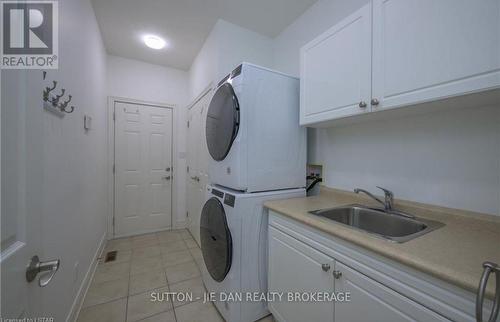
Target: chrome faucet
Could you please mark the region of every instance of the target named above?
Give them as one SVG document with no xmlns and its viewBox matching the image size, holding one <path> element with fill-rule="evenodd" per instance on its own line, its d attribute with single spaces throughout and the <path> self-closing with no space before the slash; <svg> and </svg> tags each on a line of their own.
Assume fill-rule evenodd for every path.
<svg viewBox="0 0 500 322">
<path fill-rule="evenodd" d="M 380 189 L 384 192 L 385 198 L 384 202 L 369 192 L 363 189 L 359 189 L 359 188 L 354 189 L 354 192 L 358 194 L 362 192 L 383 205 L 385 210 L 389 211 L 393 210 L 393 196 L 394 196 L 392 192 L 384 188 L 378 186 L 376 187 Z"/>
</svg>

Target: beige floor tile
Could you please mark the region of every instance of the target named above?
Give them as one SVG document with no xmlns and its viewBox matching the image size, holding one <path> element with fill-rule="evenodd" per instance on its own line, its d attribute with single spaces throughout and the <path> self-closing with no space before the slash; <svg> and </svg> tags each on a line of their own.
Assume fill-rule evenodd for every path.
<svg viewBox="0 0 500 322">
<path fill-rule="evenodd" d="M 162 254 L 166 254 L 168 253 L 181 251 L 186 250 L 188 249 L 186 243 L 182 240 L 176 240 L 178 241 L 173 241 L 168 243 L 164 243 L 160 244 L 160 247 Z"/>
<path fill-rule="evenodd" d="M 156 271 L 152 271 L 131 275 L 130 278 L 129 294 L 135 294 L 142 293 L 149 290 L 156 289 L 167 286 L 167 282 L 166 277 L 164 270 L 158 270 Z"/>
<path fill-rule="evenodd" d="M 203 257 L 202 253 L 200 248 L 190 248 L 189 251 L 195 259 L 198 258 L 202 259 Z"/>
<path fill-rule="evenodd" d="M 197 301 L 202 300 L 206 291 L 203 282 L 201 278 L 194 278 L 196 279 L 191 279 L 178 283 L 170 285 L 169 288 L 171 292 L 183 293 L 187 293 L 192 295 L 192 301 L 187 298 L 182 302 L 182 298 L 174 297 L 173 302 L 175 307 Z"/>
<path fill-rule="evenodd" d="M 139 321 L 141 322 L 176 322 L 176 320 L 175 315 L 173 310 L 170 310 L 150 317 L 142 320 Z"/>
<path fill-rule="evenodd" d="M 150 233 L 138 235 L 131 237 L 132 239 L 132 241 L 140 241 L 151 240 L 155 240 L 157 239 L 157 235 L 155 231 L 154 233 Z"/>
<path fill-rule="evenodd" d="M 157 233 L 157 236 L 160 243 L 167 243 L 175 241 L 182 240 L 182 239 L 181 235 L 177 232 L 173 231 L 163 231 L 165 232 L 161 232 Z"/>
<path fill-rule="evenodd" d="M 213 304 L 209 303 L 203 303 L 203 301 L 199 301 L 180 306 L 175 308 L 176 317 L 178 322 L 222 322 L 224 321 L 217 311 Z"/>
<path fill-rule="evenodd" d="M 189 251 L 185 250 L 185 251 L 176 252 L 168 253 L 162 255 L 164 268 L 165 267 L 172 266 L 181 264 L 193 261 L 193 257 L 191 255 Z"/>
<path fill-rule="evenodd" d="M 141 248 L 133 249 L 132 254 L 132 260 L 139 260 L 144 259 L 150 257 L 155 257 L 160 256 L 160 247 L 157 245 L 153 246 L 145 247 Z"/>
<path fill-rule="evenodd" d="M 93 282 L 97 283 L 114 280 L 123 278 L 129 276 L 130 270 L 130 262 L 117 263 L 113 262 L 114 263 L 107 263 L 102 265 L 98 265 L 93 279 Z"/>
<path fill-rule="evenodd" d="M 131 250 L 132 248 L 132 240 L 129 238 L 120 238 L 116 239 L 113 239 L 108 241 L 105 247 L 105 251 L 116 250 Z"/>
<path fill-rule="evenodd" d="M 195 262 L 200 270 L 202 269 L 203 268 L 201 267 L 205 265 L 204 261 L 203 256 L 200 249 L 194 248 L 193 249 L 189 249 L 189 250 L 195 261 Z"/>
<path fill-rule="evenodd" d="M 152 257 L 136 260 L 132 260 L 131 265 L 131 274 L 136 274 L 146 272 L 161 270 L 163 269 L 162 257 L 160 256 L 156 256 L 158 257 Z"/>
<path fill-rule="evenodd" d="M 180 233 L 180 234 L 183 239 L 187 239 L 192 238 L 192 236 L 188 230 L 182 230 Z"/>
<path fill-rule="evenodd" d="M 126 298 L 121 299 L 103 304 L 92 306 L 81 310 L 78 317 L 77 322 L 121 322 L 125 321 L 126 316 L 127 300 Z"/>
<path fill-rule="evenodd" d="M 94 305 L 100 304 L 121 298 L 126 297 L 128 293 L 128 288 L 129 280 L 128 275 L 126 278 L 110 281 L 99 283 L 93 282 L 89 288 L 86 295 L 84 300 L 83 307 L 88 307 Z"/>
<path fill-rule="evenodd" d="M 152 291 L 148 291 L 140 294 L 134 295 L 129 297 L 128 301 L 127 316 L 127 321 L 137 321 L 157 314 L 166 311 L 171 310 L 173 306 L 171 302 L 167 300 L 167 296 L 164 297 L 165 301 L 153 301 L 152 293 L 154 292 L 158 295 L 160 293 L 164 292 L 168 292 L 168 287 L 163 288 Z"/>
<path fill-rule="evenodd" d="M 184 240 L 188 248 L 199 248 L 198 244 L 196 242 L 193 238 L 189 238 Z"/>
<path fill-rule="evenodd" d="M 155 234 L 154 236 L 149 236 L 144 238 L 132 240 L 132 249 L 136 249 L 141 248 L 152 246 L 157 246 L 159 243 L 159 241 Z"/>
<path fill-rule="evenodd" d="M 171 284 L 194 278 L 200 276 L 200 272 L 195 262 L 193 261 L 178 265 L 166 267 L 165 269 L 168 283 Z"/>
</svg>

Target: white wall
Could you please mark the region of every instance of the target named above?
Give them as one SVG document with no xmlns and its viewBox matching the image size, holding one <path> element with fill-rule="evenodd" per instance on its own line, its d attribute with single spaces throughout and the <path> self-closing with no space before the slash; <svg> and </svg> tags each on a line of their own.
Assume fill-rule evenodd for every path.
<svg viewBox="0 0 500 322">
<path fill-rule="evenodd" d="M 189 101 L 191 102 L 199 95 L 200 95 L 205 88 L 215 81 L 217 70 L 217 36 L 213 29 L 207 38 L 192 64 L 189 71 Z"/>
<path fill-rule="evenodd" d="M 316 137 L 310 141 L 309 162 L 324 164 L 324 178 L 327 186 L 350 190 L 356 187 L 366 188 L 377 193 L 376 184 L 393 190 L 397 198 L 500 215 L 500 107 L 494 107 L 470 108 L 388 120 L 355 124 L 318 131 Z"/>
<path fill-rule="evenodd" d="M 284 72 L 299 77 L 299 51 L 302 46 L 338 22 L 342 19 L 369 2 L 369 0 L 319 0 L 300 16 L 274 39 L 274 68 Z"/>
<path fill-rule="evenodd" d="M 308 129 L 308 158 L 310 163 L 319 163 L 324 165 L 324 185 L 331 187 L 350 190 L 355 187 L 366 188 L 375 192 L 375 185 L 384 186 L 394 191 L 397 198 L 500 215 L 500 106 L 482 108 L 478 107 L 403 118 L 389 121 L 372 121 L 351 125 L 318 130 Z M 320 0 L 276 37 L 274 44 L 274 68 L 295 75 L 299 76 L 299 53 L 300 47 L 369 1 L 365 0 Z"/>
<path fill-rule="evenodd" d="M 244 61 L 271 68 L 273 64 L 273 39 L 225 21 L 219 20 L 214 29 L 218 34 L 219 41 L 218 46 L 219 53 L 218 58 L 216 80 L 217 82 L 232 71 L 237 65 Z"/>
<path fill-rule="evenodd" d="M 218 20 L 192 64 L 189 73 L 189 94 L 190 100 L 194 99 L 211 83 L 215 86 L 217 82 L 231 71 L 235 67 L 240 63 L 244 61 L 267 67 L 271 67 L 273 63 L 273 40 L 270 38 L 228 22 L 222 20 Z"/>
<path fill-rule="evenodd" d="M 11 181 L 18 181 L 17 190 L 11 192 L 9 182 L 2 182 L 2 194 L 17 193 L 21 203 L 14 214 L 20 218 L 19 227 L 27 227 L 26 233 L 36 231 L 41 233 L 41 238 L 32 246 L 42 260 L 59 258 L 62 265 L 49 286 L 40 291 L 42 295 L 35 304 L 36 316 L 52 317 L 57 321 L 64 321 L 68 314 L 100 242 L 105 235 L 106 193 L 106 112 L 105 73 L 106 55 L 92 7 L 89 0 L 66 0 L 59 2 L 59 69 L 47 72 L 47 79 L 42 81 L 42 71 L 2 71 L 2 149 L 14 146 L 18 148 L 17 155 L 10 155 L 19 168 L 10 168 L 11 163 L 4 164 L 2 159 L 2 172 L 18 171 Z M 62 119 L 43 110 L 41 93 L 44 87 L 49 85 L 53 79 L 59 82 L 58 88 L 65 88 L 67 93 L 72 95 L 75 111 Z M 83 128 L 83 114 L 92 115 L 94 127 L 86 133 Z M 18 124 L 10 124 L 12 132 L 3 125 L 12 121 Z M 33 282 L 31 291 L 38 292 L 39 288 Z M 22 222 L 22 218 L 27 218 L 26 225 Z"/>
<path fill-rule="evenodd" d="M 187 104 L 188 80 L 188 72 L 181 70 L 147 63 L 139 61 L 116 56 L 108 55 L 107 62 L 107 95 L 127 98 L 131 98 L 139 100 L 172 104 L 183 107 Z"/>
<path fill-rule="evenodd" d="M 174 228 L 184 227 L 186 219 L 186 200 L 185 196 L 186 186 L 186 161 L 185 157 L 186 151 L 186 109 L 188 94 L 188 73 L 178 69 L 155 65 L 135 60 L 109 55 L 107 61 L 107 92 L 109 96 L 121 97 L 157 103 L 174 104 L 174 134 L 176 141 L 173 154 L 176 159 L 176 166 L 174 170 L 174 207 L 173 224 Z"/>
</svg>

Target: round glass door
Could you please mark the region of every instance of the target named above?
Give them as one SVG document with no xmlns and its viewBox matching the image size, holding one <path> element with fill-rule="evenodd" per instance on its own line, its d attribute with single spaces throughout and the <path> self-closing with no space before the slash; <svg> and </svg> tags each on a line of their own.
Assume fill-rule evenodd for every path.
<svg viewBox="0 0 500 322">
<path fill-rule="evenodd" d="M 200 231 L 201 249 L 206 267 L 211 276 L 215 281 L 220 282 L 224 280 L 231 267 L 232 255 L 232 241 L 223 206 L 217 198 L 213 197 L 205 203 L 202 211 L 200 221 Z"/>
<path fill-rule="evenodd" d="M 237 135 L 239 127 L 239 103 L 232 86 L 226 82 L 217 89 L 208 107 L 206 123 L 206 137 L 208 150 L 212 158 L 217 161 L 223 160 L 229 152 L 232 144 Z"/>
</svg>

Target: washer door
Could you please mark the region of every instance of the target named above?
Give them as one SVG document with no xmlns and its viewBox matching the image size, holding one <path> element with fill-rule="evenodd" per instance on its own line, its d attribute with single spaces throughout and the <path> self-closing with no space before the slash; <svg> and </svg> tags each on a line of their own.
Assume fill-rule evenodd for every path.
<svg viewBox="0 0 500 322">
<path fill-rule="evenodd" d="M 212 98 L 207 112 L 206 127 L 206 137 L 208 149 L 211 156 L 214 160 L 219 161 L 223 160 L 229 152 L 233 142 L 237 135 L 239 127 L 240 116 L 239 111 L 239 103 L 231 84 L 226 82 L 219 87 Z"/>
<path fill-rule="evenodd" d="M 214 280 L 218 282 L 222 282 L 228 273 L 231 267 L 232 257 L 232 240 L 223 206 L 217 198 L 211 197 L 205 204 L 202 210 L 200 221 L 200 229 L 201 249 L 204 261 L 208 271 Z"/>
</svg>

